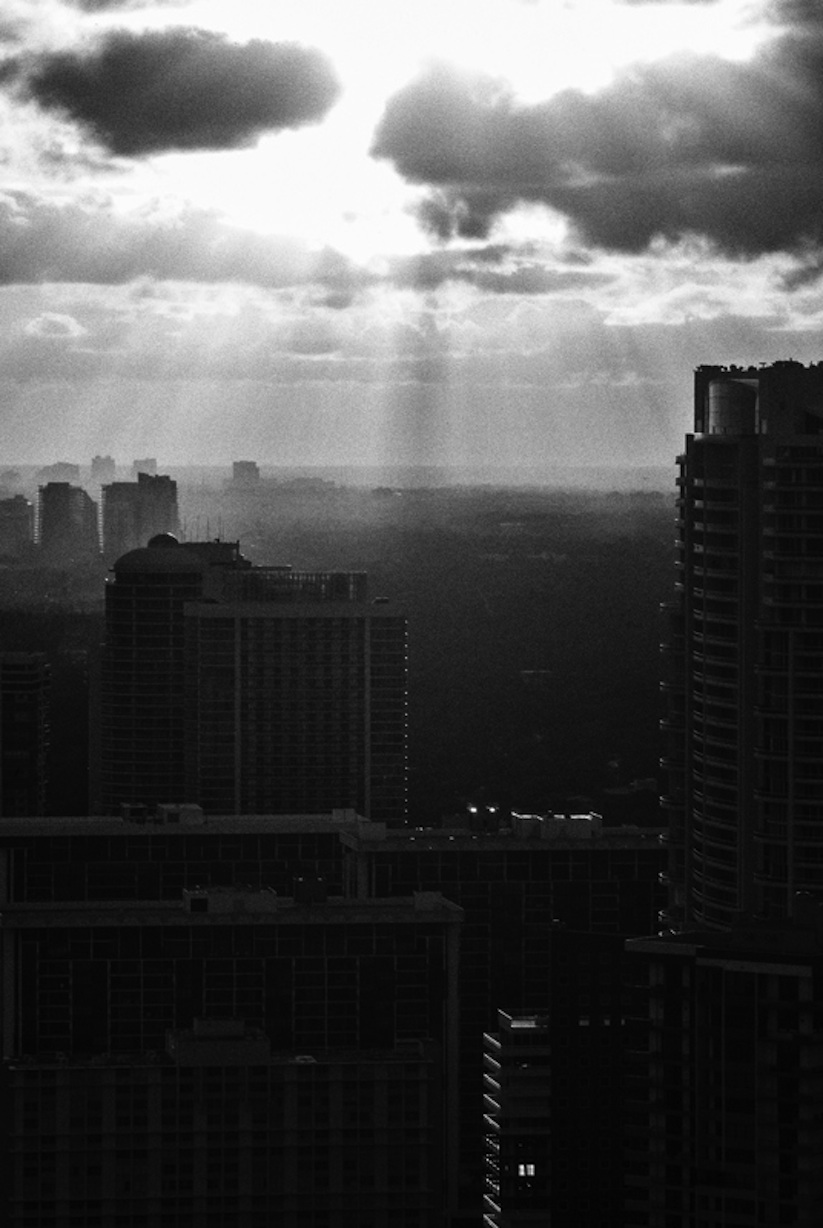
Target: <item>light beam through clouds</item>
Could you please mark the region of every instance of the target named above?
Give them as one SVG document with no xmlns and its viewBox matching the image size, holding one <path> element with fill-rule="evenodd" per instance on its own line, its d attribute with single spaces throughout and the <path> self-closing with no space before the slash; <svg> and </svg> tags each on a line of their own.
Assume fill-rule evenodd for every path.
<svg viewBox="0 0 823 1228">
<path fill-rule="evenodd" d="M 540 466 L 555 463 L 668 463 L 683 436 L 690 368 L 698 362 L 818 358 L 823 298 L 823 13 L 805 0 L 422 0 L 406 7 L 375 0 L 284 0 L 276 6 L 235 0 L 9 0 L 0 23 L 0 382 L 8 463 L 123 449 L 179 462 L 223 463 L 249 445 L 262 462 Z"/>
</svg>

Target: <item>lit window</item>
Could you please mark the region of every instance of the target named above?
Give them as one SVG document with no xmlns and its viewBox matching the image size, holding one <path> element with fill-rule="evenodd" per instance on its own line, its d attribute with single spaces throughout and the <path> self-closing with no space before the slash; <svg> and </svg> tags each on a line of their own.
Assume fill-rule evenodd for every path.
<svg viewBox="0 0 823 1228">
<path fill-rule="evenodd" d="M 535 1175 L 535 1163 L 518 1163 L 518 1176 L 523 1177 L 531 1177 Z"/>
</svg>

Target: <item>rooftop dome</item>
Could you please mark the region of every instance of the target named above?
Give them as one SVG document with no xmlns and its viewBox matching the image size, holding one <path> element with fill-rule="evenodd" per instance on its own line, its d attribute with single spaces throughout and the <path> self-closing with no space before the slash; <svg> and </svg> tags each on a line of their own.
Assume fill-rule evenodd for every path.
<svg viewBox="0 0 823 1228">
<path fill-rule="evenodd" d="M 150 538 L 147 544 L 147 548 L 153 549 L 160 548 L 179 548 L 180 544 L 176 536 L 170 532 L 163 532 L 157 534 Z"/>
<path fill-rule="evenodd" d="M 203 571 L 203 563 L 196 553 L 185 549 L 172 533 L 160 533 L 150 539 L 147 546 L 129 551 L 116 561 L 113 568 L 117 575 L 131 573 L 154 574 L 179 573 L 199 573 Z"/>
</svg>

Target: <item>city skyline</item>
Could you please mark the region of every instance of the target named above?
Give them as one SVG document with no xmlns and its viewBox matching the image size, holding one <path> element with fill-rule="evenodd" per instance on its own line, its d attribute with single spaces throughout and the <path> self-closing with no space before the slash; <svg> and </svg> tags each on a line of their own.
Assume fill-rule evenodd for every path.
<svg viewBox="0 0 823 1228">
<path fill-rule="evenodd" d="M 663 464 L 677 451 L 689 401 L 679 372 L 706 361 L 812 360 L 820 316 L 819 17 L 791 0 L 718 0 L 714 3 L 489 0 L 416 5 L 413 13 L 372 2 L 266 6 L 199 0 L 175 4 L 114 0 L 29 0 L 6 6 L 0 109 L 8 122 L 0 191 L 0 370 L 9 463 L 44 463 L 63 453 L 161 454 L 171 464 L 228 462 L 240 454 L 283 465 L 476 465 Z"/>
</svg>

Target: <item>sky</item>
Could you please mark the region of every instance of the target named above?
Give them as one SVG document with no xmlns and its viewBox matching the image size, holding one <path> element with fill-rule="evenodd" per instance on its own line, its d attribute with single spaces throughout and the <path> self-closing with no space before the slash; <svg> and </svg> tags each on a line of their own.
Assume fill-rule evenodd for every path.
<svg viewBox="0 0 823 1228">
<path fill-rule="evenodd" d="M 548 472 L 555 465 L 667 465 L 690 429 L 692 369 L 698 364 L 823 359 L 823 5 L 815 0 L 176 0 L 3 0 L 0 32 L 0 463 L 42 463 L 109 453 L 122 463 L 150 454 L 165 464 L 223 464 L 237 458 L 284 466 L 430 465 Z"/>
</svg>

